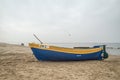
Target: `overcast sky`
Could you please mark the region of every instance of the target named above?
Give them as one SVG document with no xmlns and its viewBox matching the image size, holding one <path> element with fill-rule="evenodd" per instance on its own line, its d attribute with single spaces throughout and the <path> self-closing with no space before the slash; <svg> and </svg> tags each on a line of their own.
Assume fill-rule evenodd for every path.
<svg viewBox="0 0 120 80">
<path fill-rule="evenodd" d="M 71 42 L 107 42 L 120 43 L 120 0 L 0 0 L 0 42 L 16 43 L 20 43 L 22 42 L 26 43 L 33 42 L 37 42 L 37 40 L 33 37 L 33 33 L 35 34 L 44 42 L 50 43 L 51 42 L 64 42 L 62 43 Z"/>
</svg>

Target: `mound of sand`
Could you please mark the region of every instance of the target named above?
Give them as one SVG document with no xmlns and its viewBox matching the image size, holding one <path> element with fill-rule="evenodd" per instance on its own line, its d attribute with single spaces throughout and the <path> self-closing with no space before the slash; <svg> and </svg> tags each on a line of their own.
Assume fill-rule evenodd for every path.
<svg viewBox="0 0 120 80">
<path fill-rule="evenodd" d="M 87 61 L 69 61 L 59 62 L 41 61 L 37 61 L 35 57 L 33 56 L 32 52 L 29 47 L 14 45 L 7 44 L 3 43 L 0 43 L 0 80 L 120 80 L 120 56 L 116 56 L 110 55 L 110 57 L 108 59 L 100 61 L 95 60 Z"/>
</svg>

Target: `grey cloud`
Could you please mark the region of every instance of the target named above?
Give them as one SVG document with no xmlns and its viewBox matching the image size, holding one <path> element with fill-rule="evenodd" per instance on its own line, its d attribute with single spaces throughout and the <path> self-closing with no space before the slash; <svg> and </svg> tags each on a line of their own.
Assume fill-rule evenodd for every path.
<svg viewBox="0 0 120 80">
<path fill-rule="evenodd" d="M 18 39 L 27 36 L 25 35 L 30 35 L 32 36 L 33 33 L 36 33 L 43 38 L 43 40 L 50 42 L 54 42 L 58 41 L 60 42 L 64 41 L 69 42 L 69 38 L 71 38 L 71 43 L 72 41 L 79 42 L 87 42 L 91 41 L 95 42 L 99 40 L 99 41 L 104 42 L 120 42 L 119 34 L 120 30 L 120 14 L 120 1 L 118 0 L 69 0 L 18 0 L 20 1 L 12 0 L 2 0 L 0 3 L 0 41 L 2 41 L 5 39 L 9 39 L 5 41 L 7 42 L 11 42 L 10 41 L 14 42 L 18 40 Z M 20 36 L 16 36 L 16 39 L 7 37 L 10 36 L 15 33 L 16 33 L 16 31 L 22 35 Z M 28 37 L 28 39 L 24 39 L 18 42 L 24 41 L 24 40 L 29 42 L 33 37 Z M 71 37 L 68 37 L 68 34 L 71 34 Z M 53 37 L 54 39 L 50 40 L 51 38 L 49 37 Z M 63 40 L 60 39 L 62 38 Z"/>
</svg>

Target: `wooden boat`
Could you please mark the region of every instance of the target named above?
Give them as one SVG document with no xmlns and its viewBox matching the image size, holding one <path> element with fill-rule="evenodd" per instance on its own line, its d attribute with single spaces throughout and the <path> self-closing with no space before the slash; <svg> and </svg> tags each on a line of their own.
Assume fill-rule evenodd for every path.
<svg viewBox="0 0 120 80">
<path fill-rule="evenodd" d="M 59 61 L 65 61 L 70 60 L 68 61 L 81 60 L 102 60 L 106 58 L 108 58 L 108 53 L 106 53 L 105 46 L 106 45 L 100 46 L 95 46 L 91 48 L 79 49 L 68 48 L 53 46 L 48 45 L 44 44 L 29 43 L 30 48 L 31 48 L 33 53 L 38 60 L 47 60 L 54 61 L 52 60 Z"/>
</svg>

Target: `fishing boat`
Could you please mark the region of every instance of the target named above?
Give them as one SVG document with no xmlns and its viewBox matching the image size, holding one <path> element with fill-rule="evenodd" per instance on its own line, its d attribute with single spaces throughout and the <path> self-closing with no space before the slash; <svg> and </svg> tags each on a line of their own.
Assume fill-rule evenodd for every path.
<svg viewBox="0 0 120 80">
<path fill-rule="evenodd" d="M 51 61 L 69 61 L 84 60 L 102 60 L 108 58 L 108 53 L 106 51 L 106 46 L 104 45 L 91 47 L 83 48 L 84 47 L 77 49 L 79 48 L 69 48 L 54 46 L 46 44 L 42 44 L 44 43 L 34 34 L 33 34 L 36 39 L 41 43 L 39 44 L 33 43 L 29 43 L 30 48 L 31 48 L 34 55 L 38 60 Z"/>
<path fill-rule="evenodd" d="M 54 46 L 46 44 L 39 44 L 33 43 L 29 43 L 30 48 L 31 48 L 34 55 L 38 60 L 47 61 L 69 61 L 84 60 L 102 60 L 108 58 L 108 54 L 105 49 L 105 45 L 100 46 L 96 46 L 89 48 L 82 49 L 84 48 L 79 49 L 69 48 Z"/>
</svg>

